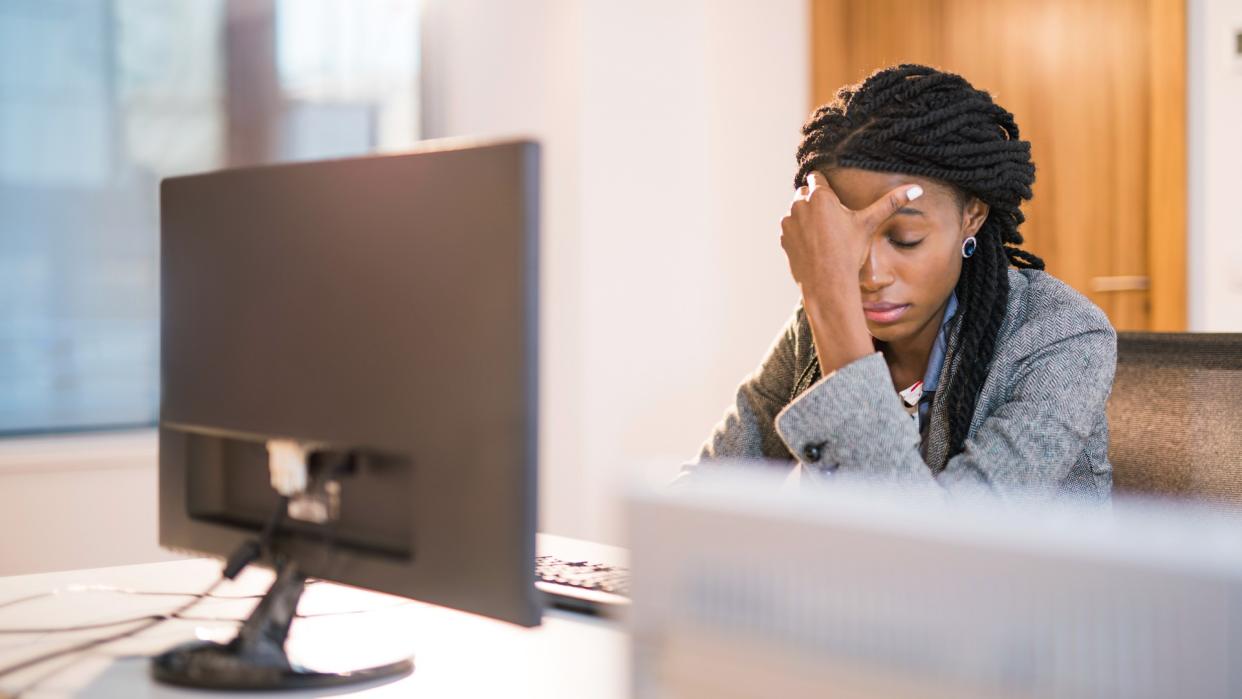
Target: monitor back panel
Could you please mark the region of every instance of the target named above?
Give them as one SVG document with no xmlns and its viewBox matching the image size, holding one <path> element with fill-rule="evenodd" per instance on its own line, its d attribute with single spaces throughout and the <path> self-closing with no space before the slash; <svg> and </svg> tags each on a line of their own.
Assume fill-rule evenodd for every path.
<svg viewBox="0 0 1242 699">
<path fill-rule="evenodd" d="M 277 500 L 268 483 L 263 441 L 277 436 L 314 442 L 363 455 L 357 470 L 342 483 L 340 520 L 331 533 L 309 525 L 285 539 L 307 573 L 529 624 L 539 619 L 532 574 L 536 498 L 538 146 L 519 141 L 397 155 L 251 168 L 169 179 L 162 182 L 160 540 L 165 546 L 225 556 L 254 531 Z"/>
</svg>

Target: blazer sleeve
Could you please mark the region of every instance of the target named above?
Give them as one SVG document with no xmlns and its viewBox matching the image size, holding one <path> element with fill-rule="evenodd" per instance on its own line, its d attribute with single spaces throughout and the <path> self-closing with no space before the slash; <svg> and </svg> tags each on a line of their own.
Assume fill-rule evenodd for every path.
<svg viewBox="0 0 1242 699">
<path fill-rule="evenodd" d="M 795 377 L 796 365 L 797 330 L 800 310 L 796 309 L 772 343 L 757 368 L 739 384 L 733 400 L 693 460 L 683 464 L 672 484 L 679 485 L 689 482 L 714 459 L 768 459 L 793 460 L 773 425 L 776 415 L 788 403 Z"/>
<path fill-rule="evenodd" d="M 1008 384 L 1007 400 L 991 412 L 964 445 L 964 450 L 950 459 L 941 473 L 933 475 L 919 452 L 919 435 L 894 390 L 885 360 L 879 352 L 863 357 L 820 380 L 786 407 L 776 418 L 776 428 L 792 454 L 818 454 L 820 463 L 807 464 L 812 470 L 914 487 L 936 486 L 949 495 L 987 493 L 1005 500 L 1038 500 L 1051 499 L 1083 450 L 1100 415 L 1104 413 L 1116 366 L 1116 335 L 1112 328 L 1095 328 L 1059 339 L 1022 359 Z"/>
</svg>

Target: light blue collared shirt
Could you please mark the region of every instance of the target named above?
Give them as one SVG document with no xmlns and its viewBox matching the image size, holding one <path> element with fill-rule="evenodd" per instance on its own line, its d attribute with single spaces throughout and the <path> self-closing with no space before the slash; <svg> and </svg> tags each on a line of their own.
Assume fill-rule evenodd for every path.
<svg viewBox="0 0 1242 699">
<path fill-rule="evenodd" d="M 942 322 L 931 351 L 923 381 L 923 396 L 928 396 L 936 391 L 943 362 L 945 357 L 948 335 L 948 324 L 956 312 L 958 304 L 956 294 L 954 291 L 949 298 Z M 918 407 L 920 433 L 926 424 L 930 407 L 931 400 L 920 400 Z"/>
</svg>

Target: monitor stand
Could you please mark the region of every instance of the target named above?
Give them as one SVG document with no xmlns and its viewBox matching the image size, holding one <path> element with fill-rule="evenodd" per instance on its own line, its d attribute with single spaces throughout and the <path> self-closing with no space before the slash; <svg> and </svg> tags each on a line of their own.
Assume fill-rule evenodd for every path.
<svg viewBox="0 0 1242 699">
<path fill-rule="evenodd" d="M 235 638 L 227 644 L 204 641 L 193 641 L 174 647 L 152 659 L 151 674 L 158 681 L 179 686 L 214 689 L 255 690 L 306 688 L 336 686 L 404 676 L 413 671 L 413 660 L 408 658 L 384 665 L 342 673 L 313 672 L 295 667 L 288 658 L 284 646 L 300 598 L 305 588 L 306 580 L 291 560 L 279 565 L 276 580 L 244 623 Z"/>
</svg>

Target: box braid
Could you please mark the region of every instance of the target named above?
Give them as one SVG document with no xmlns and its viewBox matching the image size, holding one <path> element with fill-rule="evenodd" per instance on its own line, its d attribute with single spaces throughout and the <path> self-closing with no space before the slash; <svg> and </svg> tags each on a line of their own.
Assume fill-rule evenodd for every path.
<svg viewBox="0 0 1242 699">
<path fill-rule="evenodd" d="M 964 260 L 957 288 L 961 329 L 949 364 L 958 366 L 936 400 L 948 400 L 949 456 L 961 453 L 980 390 L 986 378 L 1007 306 L 1009 267 L 1044 269 L 1042 259 L 1018 247 L 1024 240 L 1017 228 L 1025 219 L 1019 207 L 1022 200 L 1031 199 L 1035 172 L 1028 141 L 1021 140 L 1013 115 L 993 102 L 989 94 L 974 88 L 961 76 L 916 64 L 903 64 L 876 71 L 860 83 L 839 88 L 833 101 L 816 109 L 802 129 L 803 140 L 798 148 L 795 187 L 804 186 L 809 172 L 839 166 L 928 177 L 944 183 L 953 191 L 962 210 L 972 194 L 990 206 L 989 214 L 976 236 L 978 245 L 973 256 Z"/>
</svg>

